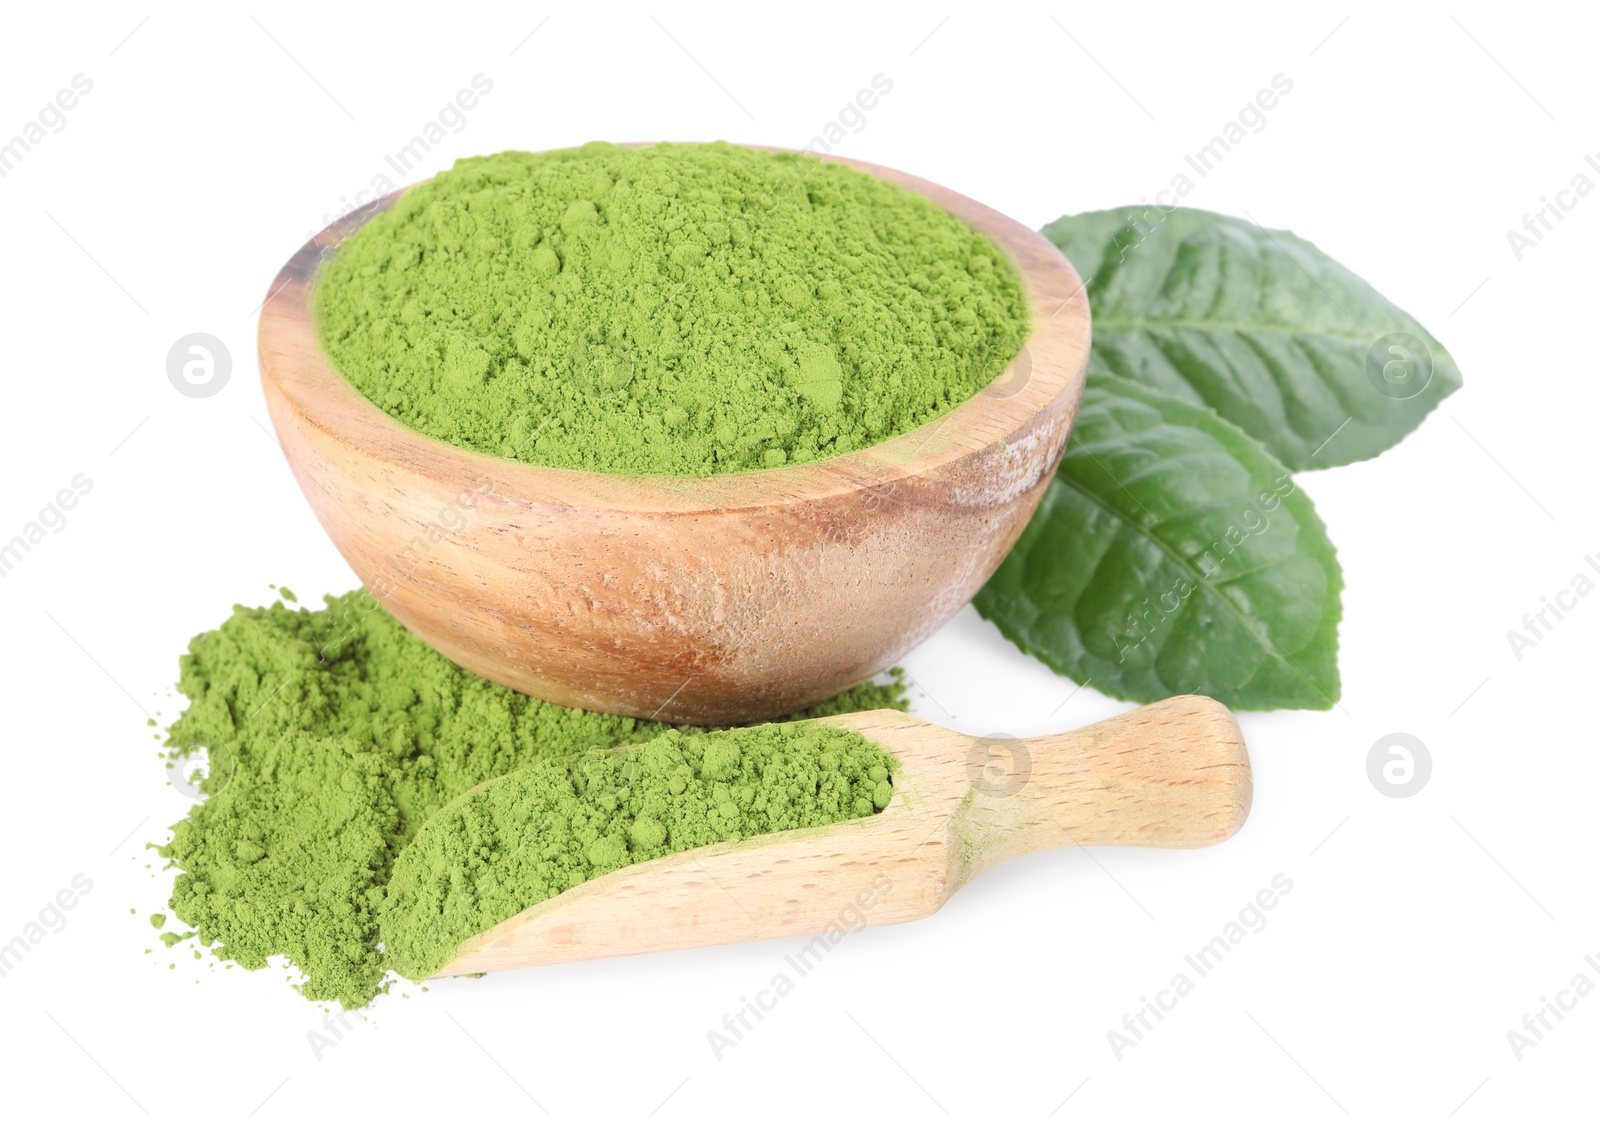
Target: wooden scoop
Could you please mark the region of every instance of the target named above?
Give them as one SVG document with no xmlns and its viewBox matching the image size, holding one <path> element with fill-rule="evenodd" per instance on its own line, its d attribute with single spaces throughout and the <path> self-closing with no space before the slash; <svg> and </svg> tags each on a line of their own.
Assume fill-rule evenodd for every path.
<svg viewBox="0 0 1600 1132">
<path fill-rule="evenodd" d="M 582 883 L 465 941 L 440 976 L 790 936 L 822 936 L 822 950 L 858 927 L 909 921 L 936 912 L 956 889 L 987 868 L 1024 853 L 1063 846 L 1114 845 L 1196 848 L 1222 842 L 1241 827 L 1253 794 L 1248 758 L 1236 722 L 1228 709 L 1206 697 L 1183 695 L 1069 733 L 1027 740 L 967 737 L 897 711 L 880 710 L 826 718 L 823 725 L 857 730 L 901 760 L 889 806 L 874 817 L 705 847 L 634 865 Z"/>
</svg>

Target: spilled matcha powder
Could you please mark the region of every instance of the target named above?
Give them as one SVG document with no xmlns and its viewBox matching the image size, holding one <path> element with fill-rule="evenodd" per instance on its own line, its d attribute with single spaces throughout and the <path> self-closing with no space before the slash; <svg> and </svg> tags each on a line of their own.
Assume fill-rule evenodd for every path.
<svg viewBox="0 0 1600 1132">
<path fill-rule="evenodd" d="M 551 862 L 572 862 L 565 876 L 533 877 L 529 891 L 556 891 L 607 861 L 625 863 L 721 830 L 745 832 L 815 824 L 828 812 L 850 817 L 881 796 L 871 763 L 850 761 L 848 773 L 829 766 L 826 743 L 741 749 L 736 770 L 692 729 L 574 710 L 535 700 L 466 673 L 398 624 L 363 591 L 328 599 L 324 610 L 237 607 L 222 627 L 195 637 L 181 661 L 178 689 L 190 703 L 167 733 L 170 753 L 208 752 L 207 798 L 190 810 L 161 851 L 178 870 L 169 907 L 217 957 L 253 969 L 282 954 L 300 970 L 304 995 L 357 1008 L 385 988 L 391 964 L 378 949 L 381 915 L 398 925 L 407 903 L 398 895 L 385 905 L 397 859 L 436 813 L 451 821 L 425 842 L 436 850 L 460 830 L 462 817 L 524 788 L 566 823 Z M 808 717 L 904 705 L 902 684 L 862 685 L 804 714 Z M 653 741 L 666 744 L 649 763 L 637 751 L 639 791 L 621 797 L 610 756 L 586 752 Z M 482 791 L 483 802 L 450 805 L 476 785 L 527 769 L 531 774 Z M 806 759 L 815 761 L 816 797 L 792 796 L 789 788 L 807 780 Z M 661 783 L 645 767 L 668 766 L 666 796 L 686 800 L 658 809 Z M 418 886 L 427 875 L 428 849 L 409 854 Z M 747 787 L 761 796 L 767 807 L 751 809 L 743 801 Z M 708 800 L 716 813 L 690 814 L 690 800 Z M 652 847 L 654 828 L 640 816 L 662 824 L 668 839 Z M 729 798 L 740 803 L 737 819 L 721 811 Z M 691 785 L 685 772 L 697 757 L 701 773 Z M 673 774 L 684 779 L 683 795 L 672 795 Z M 535 782 L 554 792 L 536 796 Z"/>
<path fill-rule="evenodd" d="M 970 398 L 1004 369 L 1027 336 L 1027 308 L 1017 275 L 997 245 L 921 196 L 864 173 L 805 154 L 762 152 L 721 143 L 627 148 L 592 142 L 577 150 L 472 157 L 405 195 L 348 239 L 317 281 L 314 306 L 320 340 L 336 368 L 376 405 L 422 433 L 467 448 L 539 465 L 619 473 L 707 475 L 799 464 L 852 452 L 918 427 Z"/>
<path fill-rule="evenodd" d="M 894 759 L 874 743 L 853 732 L 814 723 L 790 723 L 704 734 L 669 731 L 637 747 L 609 752 L 591 751 L 566 765 L 546 761 L 515 772 L 445 805 L 397 857 L 380 915 L 386 961 L 399 973 L 418 980 L 443 967 L 459 943 L 528 907 L 587 880 L 628 865 L 712 844 L 869 816 L 889 804 Z"/>
</svg>

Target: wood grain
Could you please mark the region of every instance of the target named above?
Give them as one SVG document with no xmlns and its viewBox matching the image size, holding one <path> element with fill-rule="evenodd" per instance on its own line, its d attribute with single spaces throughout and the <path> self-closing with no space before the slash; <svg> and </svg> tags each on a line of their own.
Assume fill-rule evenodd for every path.
<svg viewBox="0 0 1600 1132">
<path fill-rule="evenodd" d="M 888 667 L 948 620 L 988 578 L 1017 539 L 1058 464 L 1084 384 L 1090 314 L 1079 277 L 1058 250 L 1038 233 L 948 189 L 894 170 L 848 160 L 848 164 L 922 194 L 998 242 L 1022 276 L 1033 333 L 1010 368 L 970 402 L 912 432 L 856 453 L 810 465 L 706 478 L 629 476 L 536 467 L 466 451 L 415 433 L 371 404 L 335 372 L 319 348 L 309 304 L 316 269 L 341 241 L 400 194 L 342 219 L 307 243 L 280 272 L 262 309 L 258 340 L 267 406 L 294 476 L 340 552 L 389 611 L 452 660 L 491 680 L 567 706 L 671 721 L 719 724 L 765 719 L 818 702 Z"/>
<path fill-rule="evenodd" d="M 1203 696 L 1183 696 L 1147 706 L 1101 724 L 1046 738 L 995 741 L 964 736 L 896 711 L 878 711 L 828 718 L 826 725 L 851 728 L 880 743 L 901 761 L 890 805 L 872 818 L 717 845 L 642 863 L 587 881 L 466 941 L 439 976 L 789 936 L 811 937 L 809 954 L 818 955 L 858 926 L 905 922 L 935 913 L 956 890 L 984 870 L 1021 854 L 1063 846 L 1132 845 L 1191 849 L 1221 842 L 1242 827 L 1253 798 L 1250 765 L 1235 719 L 1224 706 Z"/>
</svg>

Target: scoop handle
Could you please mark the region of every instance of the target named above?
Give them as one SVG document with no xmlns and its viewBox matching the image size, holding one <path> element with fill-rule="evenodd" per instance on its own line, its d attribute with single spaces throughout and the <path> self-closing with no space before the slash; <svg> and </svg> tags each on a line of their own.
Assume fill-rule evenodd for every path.
<svg viewBox="0 0 1600 1132">
<path fill-rule="evenodd" d="M 984 846 L 984 866 L 1034 850 L 1066 846 L 1128 845 L 1192 849 L 1223 841 L 1242 827 L 1252 800 L 1251 768 L 1237 721 L 1227 707 L 1207 697 L 1190 695 L 1171 698 L 1075 731 L 1027 740 L 989 740 L 985 773 L 976 780 L 968 817 L 983 835 L 969 842 Z"/>
</svg>

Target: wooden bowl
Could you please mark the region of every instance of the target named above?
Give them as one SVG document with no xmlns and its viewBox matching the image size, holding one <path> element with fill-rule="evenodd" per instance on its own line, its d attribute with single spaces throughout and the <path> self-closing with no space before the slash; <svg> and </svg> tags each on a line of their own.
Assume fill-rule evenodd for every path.
<svg viewBox="0 0 1600 1132">
<path fill-rule="evenodd" d="M 441 652 L 473 673 L 547 701 L 585 709 L 686 723 L 723 724 L 767 719 L 814 704 L 888 667 L 947 621 L 993 573 L 1028 521 L 1060 460 L 1082 390 L 1090 341 L 1089 309 L 1081 281 L 1063 255 L 1043 236 L 974 201 L 914 176 L 858 161 L 834 159 L 919 193 L 996 241 L 1022 276 L 1033 333 L 1007 370 L 971 400 L 914 431 L 848 455 L 806 465 L 704 478 L 631 476 L 538 467 L 473 452 L 419 434 L 375 406 L 335 371 L 320 349 L 309 306 L 317 266 L 369 217 L 392 205 L 403 189 L 339 220 L 302 247 L 281 270 L 262 309 L 258 343 L 266 402 L 296 480 L 338 549 L 382 606 Z"/>
</svg>

